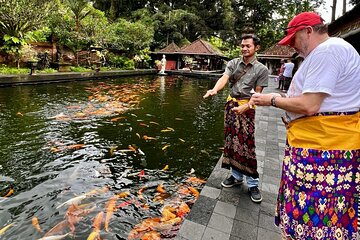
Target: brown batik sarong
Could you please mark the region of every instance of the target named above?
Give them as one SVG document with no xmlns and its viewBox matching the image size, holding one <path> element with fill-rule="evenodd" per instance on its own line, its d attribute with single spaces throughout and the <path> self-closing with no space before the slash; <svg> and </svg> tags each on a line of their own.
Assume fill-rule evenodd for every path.
<svg viewBox="0 0 360 240">
<path fill-rule="evenodd" d="M 257 163 L 255 151 L 255 110 L 251 109 L 240 115 L 238 115 L 230 110 L 234 107 L 236 107 L 240 104 L 247 104 L 247 100 L 236 100 L 229 98 L 225 105 L 224 128 L 225 141 L 224 146 L 224 153 L 222 161 L 222 167 L 227 169 L 232 168 L 247 176 L 255 178 L 259 177 L 257 170 Z"/>
</svg>

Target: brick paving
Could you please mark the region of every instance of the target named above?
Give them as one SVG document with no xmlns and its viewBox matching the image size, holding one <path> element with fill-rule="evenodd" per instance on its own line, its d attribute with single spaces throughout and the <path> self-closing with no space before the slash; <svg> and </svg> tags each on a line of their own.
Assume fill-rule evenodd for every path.
<svg viewBox="0 0 360 240">
<path fill-rule="evenodd" d="M 248 195 L 246 184 L 229 188 L 222 188 L 221 183 L 226 177 L 230 176 L 230 171 L 225 169 L 220 168 L 220 159 L 211 174 L 197 201 L 186 218 L 179 231 L 176 240 L 273 240 L 281 239 L 280 230 L 274 225 L 274 218 L 275 206 L 280 179 L 281 167 L 281 162 L 285 144 L 286 134 L 286 130 L 280 118 L 283 114 L 283 111 L 272 107 L 258 107 L 256 111 L 256 151 L 258 163 L 258 171 L 260 175 L 260 183 L 259 187 L 263 196 L 263 201 L 259 204 L 253 203 Z M 268 87 L 264 89 L 264 93 L 271 92 L 276 92 L 277 83 L 274 82 L 273 78 L 270 78 Z"/>
</svg>

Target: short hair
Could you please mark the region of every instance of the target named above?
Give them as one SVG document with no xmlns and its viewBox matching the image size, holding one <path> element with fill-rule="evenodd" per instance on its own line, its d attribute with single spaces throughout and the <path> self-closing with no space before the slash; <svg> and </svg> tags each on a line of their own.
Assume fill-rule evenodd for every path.
<svg viewBox="0 0 360 240">
<path fill-rule="evenodd" d="M 328 32 L 328 25 L 326 24 L 318 24 L 313 26 L 312 25 L 313 30 L 318 33 L 321 34 L 329 33 Z"/>
<path fill-rule="evenodd" d="M 253 39 L 254 44 L 255 46 L 260 45 L 260 38 L 259 38 L 254 34 L 245 34 L 241 36 L 241 40 L 249 39 Z"/>
</svg>

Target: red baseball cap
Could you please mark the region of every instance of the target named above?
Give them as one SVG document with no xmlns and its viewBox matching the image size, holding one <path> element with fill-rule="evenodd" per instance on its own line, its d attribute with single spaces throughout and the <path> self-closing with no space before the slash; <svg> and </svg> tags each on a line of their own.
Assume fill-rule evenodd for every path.
<svg viewBox="0 0 360 240">
<path fill-rule="evenodd" d="M 323 20 L 317 13 L 311 12 L 304 12 L 295 16 L 289 23 L 286 29 L 285 30 L 287 35 L 277 44 L 282 45 L 289 45 L 295 33 L 309 26 L 313 26 L 319 24 L 323 24 Z"/>
</svg>

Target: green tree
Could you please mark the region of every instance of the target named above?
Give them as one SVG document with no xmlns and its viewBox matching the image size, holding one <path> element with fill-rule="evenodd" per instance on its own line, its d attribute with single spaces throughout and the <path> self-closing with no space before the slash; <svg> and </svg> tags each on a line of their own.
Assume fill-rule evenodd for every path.
<svg viewBox="0 0 360 240">
<path fill-rule="evenodd" d="M 26 44 L 29 39 L 26 34 L 43 26 L 54 5 L 54 1 L 50 0 L 7 0 L 1 2 L 0 7 L 0 42 L 3 44 L 2 49 L 13 57 L 19 68 L 19 60 L 21 56 L 21 48 Z"/>
</svg>

